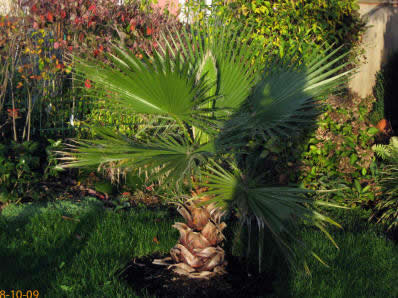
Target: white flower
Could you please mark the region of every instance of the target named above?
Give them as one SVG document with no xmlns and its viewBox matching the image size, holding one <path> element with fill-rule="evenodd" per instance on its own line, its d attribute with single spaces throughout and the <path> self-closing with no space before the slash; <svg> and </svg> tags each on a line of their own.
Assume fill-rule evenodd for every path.
<svg viewBox="0 0 398 298">
<path fill-rule="evenodd" d="M 50 114 L 51 110 L 52 112 L 53 106 L 52 108 L 52 103 L 51 103 L 46 107 L 45 111 L 46 109 L 47 114 Z"/>
</svg>

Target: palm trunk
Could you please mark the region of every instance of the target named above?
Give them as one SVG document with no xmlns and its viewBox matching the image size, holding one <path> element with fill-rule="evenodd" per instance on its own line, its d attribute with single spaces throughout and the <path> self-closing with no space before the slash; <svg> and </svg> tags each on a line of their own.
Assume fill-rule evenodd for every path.
<svg viewBox="0 0 398 298">
<path fill-rule="evenodd" d="M 202 205 L 204 201 L 208 200 L 208 197 L 203 197 L 179 206 L 177 210 L 185 219 L 186 223 L 177 222 L 172 226 L 180 232 L 180 237 L 178 243 L 170 250 L 171 258 L 176 264 L 171 266 L 176 273 L 194 278 L 208 278 L 218 274 L 225 273 L 226 262 L 224 259 L 225 252 L 220 245 L 225 238 L 222 232 L 226 225 L 221 219 L 224 214 L 224 212 L 212 204 Z"/>
</svg>

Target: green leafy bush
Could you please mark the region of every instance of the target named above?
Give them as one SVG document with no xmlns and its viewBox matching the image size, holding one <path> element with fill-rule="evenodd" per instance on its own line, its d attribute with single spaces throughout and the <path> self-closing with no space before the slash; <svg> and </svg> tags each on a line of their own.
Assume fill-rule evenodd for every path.
<svg viewBox="0 0 398 298">
<path fill-rule="evenodd" d="M 6 201 L 12 197 L 17 198 L 25 194 L 29 194 L 35 185 L 40 179 L 40 158 L 37 153 L 38 149 L 38 143 L 34 142 L 26 142 L 21 144 L 13 143 L 8 146 L 0 144 L 0 166 L 1 198 L 0 196 L 1 201 Z"/>
<path fill-rule="evenodd" d="M 237 0 L 225 5 L 223 1 L 215 2 L 216 13 L 223 16 L 231 21 L 252 25 L 255 29 L 251 37 L 262 42 L 267 50 L 259 52 L 266 60 L 270 54 L 281 57 L 285 56 L 287 52 L 298 50 L 298 54 L 302 53 L 304 45 L 321 45 L 325 43 L 330 44 L 344 45 L 348 49 L 355 47 L 358 43 L 364 26 L 359 17 L 358 11 L 359 7 L 356 0 L 300 0 L 296 1 L 286 0 L 274 0 L 270 1 L 260 0 Z M 353 53 L 352 58 L 356 55 Z"/>
<path fill-rule="evenodd" d="M 374 136 L 378 133 L 378 129 L 368 123 L 367 117 L 372 106 L 372 98 L 361 99 L 355 96 L 345 95 L 343 96 L 332 96 L 327 99 L 326 112 L 319 117 L 317 130 L 309 136 L 309 141 L 303 146 L 308 146 L 301 155 L 302 161 L 300 168 L 301 172 L 299 180 L 304 186 L 316 190 L 339 189 L 334 192 L 325 192 L 323 196 L 326 200 L 331 198 L 340 203 L 350 205 L 365 204 L 374 200 L 379 191 L 375 181 L 377 167 L 371 146 L 374 142 Z"/>
<path fill-rule="evenodd" d="M 372 96 L 364 99 L 348 94 L 330 96 L 324 102 L 324 109 L 314 122 L 312 128 L 289 138 L 283 137 L 276 138 L 272 137 L 262 143 L 254 142 L 258 148 L 259 158 L 265 158 L 267 179 L 272 182 L 283 185 L 290 184 L 299 184 L 303 187 L 319 191 L 316 196 L 317 199 L 336 201 L 341 204 L 351 206 L 359 205 L 368 206 L 379 196 L 380 190 L 376 182 L 377 172 L 377 165 L 373 151 L 371 147 L 379 130 L 366 120 L 373 103 Z"/>
<path fill-rule="evenodd" d="M 4 202 L 15 201 L 24 198 L 28 198 L 35 199 L 39 197 L 39 183 L 50 178 L 58 176 L 58 172 L 56 169 L 57 162 L 52 150 L 59 148 L 61 142 L 51 140 L 50 144 L 43 148 L 43 142 L 25 142 L 21 143 L 12 142 L 9 144 L 0 144 L 0 202 Z"/>
</svg>

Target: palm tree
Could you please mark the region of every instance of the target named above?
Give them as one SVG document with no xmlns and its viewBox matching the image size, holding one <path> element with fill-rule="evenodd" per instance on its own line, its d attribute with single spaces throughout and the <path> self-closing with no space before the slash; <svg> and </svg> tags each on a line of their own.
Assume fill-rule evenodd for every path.
<svg viewBox="0 0 398 298">
<path fill-rule="evenodd" d="M 289 259 L 297 258 L 297 252 L 289 245 L 293 240 L 300 244 L 291 228 L 301 220 L 315 224 L 337 246 L 325 228 L 326 222 L 338 226 L 336 222 L 318 212 L 314 203 L 306 195 L 309 191 L 304 189 L 271 185 L 262 175 L 264 171 L 261 160 L 250 144 L 274 136 L 289 136 L 311 123 L 318 112 L 319 98 L 344 84 L 349 72 L 340 72 L 347 65 L 341 62 L 345 55 L 337 55 L 338 50 L 312 51 L 308 63 L 301 63 L 297 53 L 292 53 L 285 58 L 262 63 L 257 52 L 268 50 L 249 38 L 251 28 L 207 23 L 200 23 L 178 32 L 167 32 L 159 44 L 163 45 L 153 56 L 140 59 L 125 49 L 114 45 L 113 54 L 108 54 L 110 63 L 104 63 L 88 58 L 75 58 L 76 75 L 82 80 L 89 79 L 94 82 L 97 98 L 102 96 L 110 107 L 141 116 L 140 128 L 146 130 L 147 134 L 137 133 L 136 138 L 128 138 L 108 128 L 92 127 L 99 137 L 94 140 L 78 140 L 63 155 L 63 167 L 81 167 L 99 165 L 106 165 L 132 172 L 146 172 L 151 177 L 162 179 L 162 186 L 175 189 L 177 195 L 194 181 L 196 186 L 193 196 L 183 204 L 178 204 L 178 210 L 187 222 L 173 224 L 180 233 L 179 241 L 170 253 L 177 273 L 199 278 L 212 276 L 224 272 L 223 228 L 227 225 L 220 220 L 225 212 L 234 208 L 238 210 L 240 219 L 250 233 L 253 222 L 257 224 L 259 235 L 259 263 L 261 272 L 262 243 L 266 231 L 272 234 Z M 315 253 L 310 251 L 318 260 L 322 261 Z"/>
</svg>

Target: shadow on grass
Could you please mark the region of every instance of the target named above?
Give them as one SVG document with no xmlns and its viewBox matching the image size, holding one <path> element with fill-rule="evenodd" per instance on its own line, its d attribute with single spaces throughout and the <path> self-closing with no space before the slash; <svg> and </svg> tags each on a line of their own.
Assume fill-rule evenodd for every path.
<svg viewBox="0 0 398 298">
<path fill-rule="evenodd" d="M 100 220 L 104 211 L 95 207 L 77 220 L 69 217 L 62 218 L 68 215 L 67 211 L 57 210 L 53 213 L 46 215 L 43 208 L 30 208 L 24 210 L 10 220 L 2 219 L 2 223 L 0 231 L 3 236 L 0 245 L 0 288 L 7 291 L 12 290 L 39 290 L 41 296 L 45 296 L 49 288 L 56 282 L 57 274 L 71 263 L 85 245 L 97 225 L 96 223 Z M 44 231 L 38 230 L 43 228 L 43 220 L 45 223 Z M 78 236 L 84 234 L 84 237 Z M 40 221 L 40 225 L 36 224 Z"/>
<path fill-rule="evenodd" d="M 230 219 L 226 221 L 228 225 L 225 234 L 227 240 L 225 243 L 225 250 L 229 255 L 238 256 L 248 264 L 242 270 L 253 276 L 251 285 L 246 285 L 244 286 L 262 287 L 266 289 L 272 288 L 272 294 L 264 292 L 265 297 L 291 297 L 290 291 L 287 282 L 290 278 L 291 274 L 291 269 L 285 257 L 269 234 L 265 235 L 264 242 L 262 263 L 263 273 L 258 276 L 258 249 L 256 249 L 258 244 L 258 237 L 251 237 L 250 246 L 253 248 L 247 257 L 247 251 L 248 237 L 247 228 L 240 228 L 240 224 L 235 220 Z M 268 280 L 267 284 L 257 282 L 264 274 Z M 256 235 L 257 232 L 255 227 L 251 234 Z"/>
</svg>

